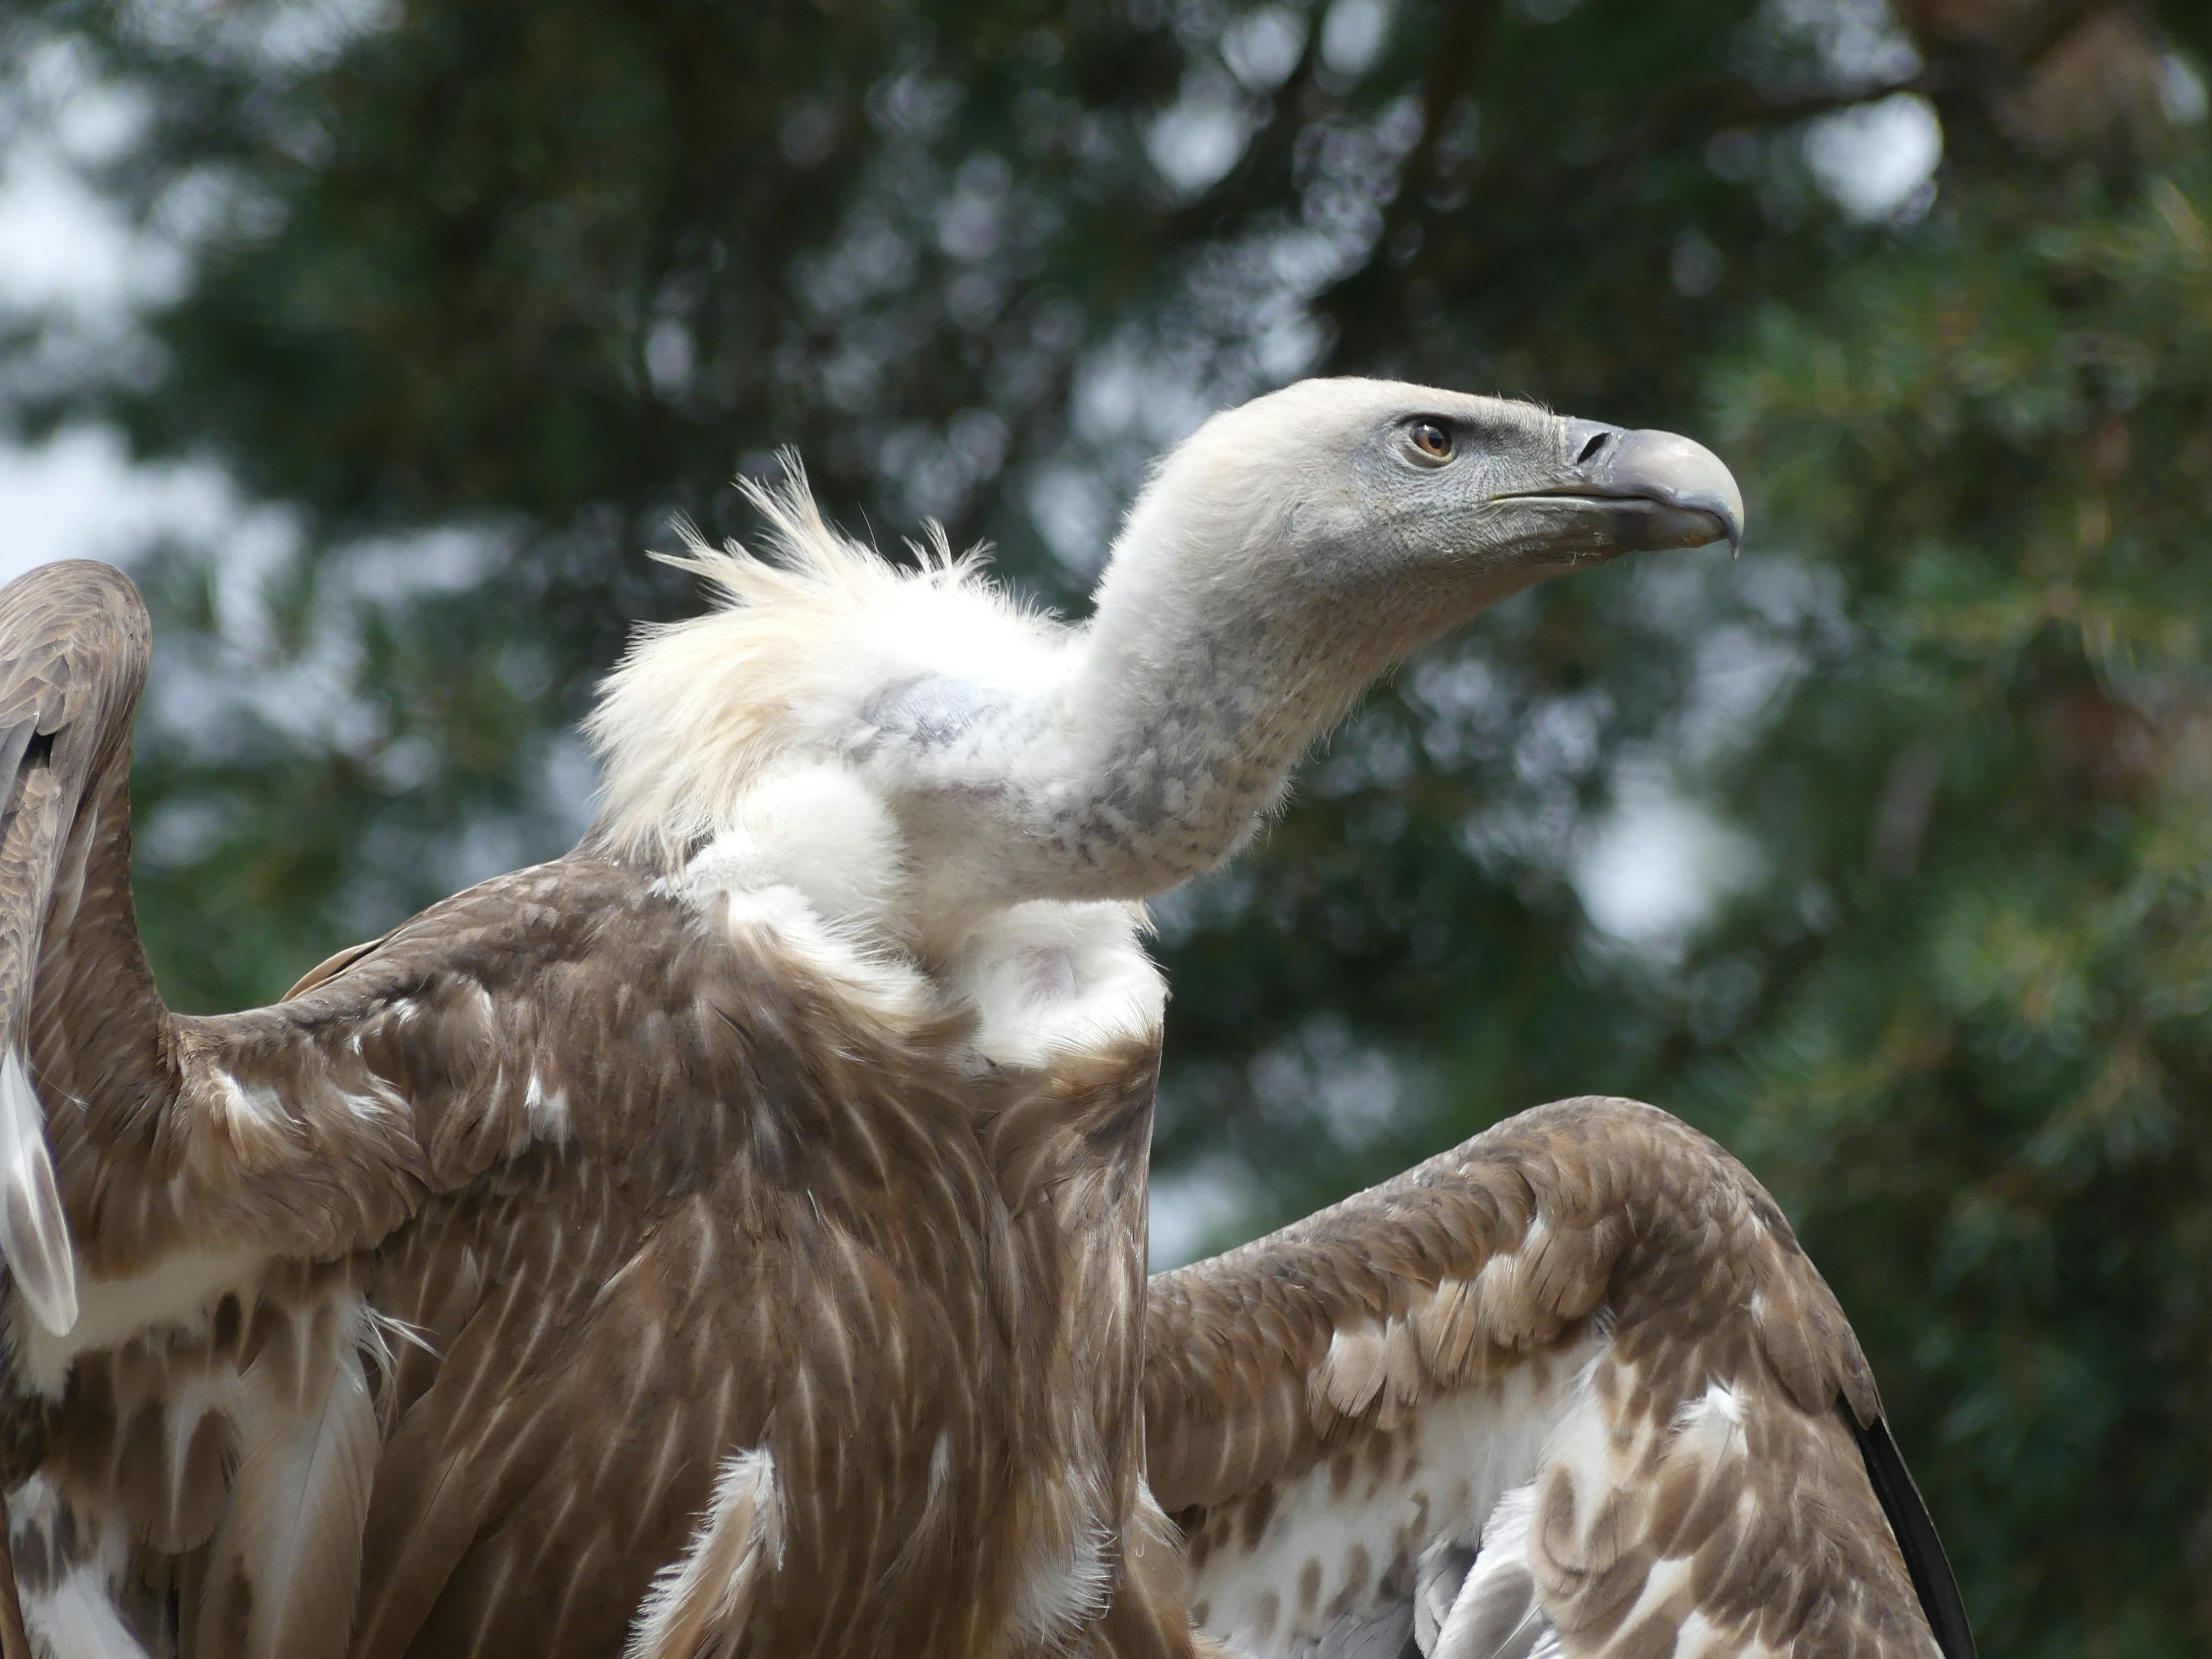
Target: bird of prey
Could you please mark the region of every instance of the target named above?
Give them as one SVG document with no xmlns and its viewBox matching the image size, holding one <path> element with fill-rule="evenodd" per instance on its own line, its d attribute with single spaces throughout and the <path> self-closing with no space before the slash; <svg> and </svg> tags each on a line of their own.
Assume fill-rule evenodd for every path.
<svg viewBox="0 0 2212 1659">
<path fill-rule="evenodd" d="M 1234 854 L 1312 740 L 1406 653 L 1532 582 L 1628 553 L 1738 538 L 1742 508 L 1726 468 L 1692 442 L 1401 384 L 1321 380 L 1218 415 L 1167 459 L 1129 513 L 1085 624 L 1024 611 L 939 541 L 900 568 L 839 537 L 797 483 L 759 493 L 775 556 L 695 546 L 684 562 L 719 597 L 708 614 L 640 635 L 589 721 L 604 777 L 595 824 L 569 855 L 483 884 L 321 966 L 277 1006 L 211 1018 L 169 1012 L 153 985 L 131 907 L 127 773 L 149 624 L 127 579 L 97 564 L 49 566 L 0 592 L 0 1238 L 11 1278 L 4 1477 L 17 1609 L 0 1596 L 0 1642 L 62 1659 L 752 1656 L 1603 1655 L 1932 1654 L 1949 1604 L 1849 1328 L 1771 1200 L 1716 1147 L 1650 1108 L 1592 1099 L 1540 1110 L 1270 1241 L 1146 1284 L 1146 1170 L 1164 987 L 1139 944 L 1142 903 Z"/>
</svg>

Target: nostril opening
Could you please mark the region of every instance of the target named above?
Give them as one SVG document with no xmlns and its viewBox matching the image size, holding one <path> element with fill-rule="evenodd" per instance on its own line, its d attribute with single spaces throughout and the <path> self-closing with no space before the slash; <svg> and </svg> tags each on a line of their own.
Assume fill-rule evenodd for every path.
<svg viewBox="0 0 2212 1659">
<path fill-rule="evenodd" d="M 1607 431 L 1601 430 L 1589 436 L 1575 459 L 1577 465 L 1587 465 L 1601 453 L 1613 434 Z"/>
</svg>

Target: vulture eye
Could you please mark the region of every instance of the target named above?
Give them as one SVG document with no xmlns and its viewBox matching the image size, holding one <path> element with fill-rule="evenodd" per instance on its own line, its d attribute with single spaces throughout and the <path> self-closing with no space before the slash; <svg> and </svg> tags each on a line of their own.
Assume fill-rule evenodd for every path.
<svg viewBox="0 0 2212 1659">
<path fill-rule="evenodd" d="M 1419 459 L 1430 464 L 1440 464 L 1452 459 L 1455 448 L 1452 434 L 1441 422 L 1428 418 L 1414 422 L 1408 429 L 1407 437 Z"/>
</svg>

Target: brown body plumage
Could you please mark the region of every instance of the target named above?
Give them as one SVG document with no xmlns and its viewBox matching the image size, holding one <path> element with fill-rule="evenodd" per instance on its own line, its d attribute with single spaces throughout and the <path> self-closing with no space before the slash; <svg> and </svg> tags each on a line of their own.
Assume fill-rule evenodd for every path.
<svg viewBox="0 0 2212 1659">
<path fill-rule="evenodd" d="M 50 1124 L 64 1195 L 98 1279 L 129 1279 L 210 1236 L 289 1262 L 188 1321 L 76 1360 L 40 1469 L 70 1504 L 126 1525 L 138 1632 L 158 1645 L 171 1601 L 179 1654 L 326 1653 L 350 1617 L 357 1655 L 605 1655 L 623 1646 L 657 1571 L 680 1560 L 732 1451 L 771 1448 L 775 1567 L 744 1600 L 744 1628 L 762 1652 L 1004 1653 L 1035 1583 L 1091 1555 L 1100 1600 L 1142 1468 L 1136 1421 L 1145 1184 L 1157 1047 L 1133 1043 L 1043 1073 L 972 1075 L 956 1022 L 873 1020 L 766 930 L 713 937 L 633 871 L 583 854 L 486 884 L 426 914 L 303 996 L 252 1016 L 160 1021 L 166 1076 L 119 1096 L 69 1063 L 102 1019 L 111 965 L 74 956 L 34 1005 L 30 1059 L 49 1086 Z M 258 1434 L 281 1442 L 305 1431 L 360 1467 L 318 1506 L 254 1491 Z M 1095 1613 L 1089 1593 L 1030 1614 L 1042 1645 Z M 270 1583 L 263 1510 L 283 1501 L 283 1565 Z M 248 1395 L 241 1411 L 207 1398 L 210 1378 Z M 131 1212 L 102 1210 L 103 1191 L 133 1194 Z"/>
<path fill-rule="evenodd" d="M 640 780 L 574 854 L 477 887 L 318 970 L 279 1006 L 211 1019 L 171 1015 L 154 992 L 129 905 L 126 770 L 149 631 L 128 581 L 100 566 L 52 566 L 0 592 L 0 760 L 15 759 L 0 854 L 0 1018 L 36 1085 L 0 1085 L 0 1218 L 13 1273 L 9 1505 L 16 1576 L 41 1650 L 78 1656 L 482 1656 L 1396 1654 L 1863 1653 L 1926 1655 L 1934 1644 L 1851 1437 L 1879 1409 L 1844 1322 L 1765 1194 L 1716 1147 L 1647 1107 L 1591 1100 L 1539 1110 L 1276 1238 L 1146 1285 L 1144 1218 L 1160 997 L 1122 898 L 1227 853 L 1246 814 L 1373 661 L 1334 643 L 1304 666 L 1274 637 L 1291 690 L 1256 699 L 1259 759 L 1176 693 L 1169 738 L 1056 750 L 1048 627 L 997 609 L 961 567 L 885 579 L 787 500 L 794 574 L 707 564 L 750 607 L 641 650 L 600 723 L 614 780 Z M 1037 654 L 997 682 L 805 657 L 800 617 L 859 626 L 912 600 Z M 699 696 L 696 659 L 753 698 L 693 775 L 641 757 L 668 699 Z M 1692 541 L 1732 520 L 1672 478 L 1707 463 L 1672 439 L 1644 544 L 1579 527 L 1527 532 L 1539 550 Z M 1603 443 L 1548 416 L 1513 413 L 1543 478 L 1583 478 Z M 1075 861 L 1066 882 L 1036 845 L 981 858 L 995 812 Z M 1226 769 L 1229 805 L 1193 799 L 1206 768 Z M 1360 422 L 1408 389 L 1350 390 Z M 1627 485 L 1589 486 L 1613 525 Z M 1483 575 L 1486 599 L 1532 577 Z"/>
</svg>

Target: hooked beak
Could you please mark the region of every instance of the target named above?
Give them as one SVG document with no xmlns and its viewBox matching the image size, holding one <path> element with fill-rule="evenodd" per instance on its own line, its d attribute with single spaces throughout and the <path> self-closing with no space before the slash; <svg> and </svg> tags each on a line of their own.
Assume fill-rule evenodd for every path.
<svg viewBox="0 0 2212 1659">
<path fill-rule="evenodd" d="M 1581 543 L 1595 531 L 1607 553 L 1615 554 L 1696 546 L 1725 539 L 1738 552 L 1743 538 L 1744 514 L 1741 494 L 1730 471 L 1712 453 L 1691 440 L 1662 430 L 1625 430 L 1592 422 L 1566 421 L 1569 454 L 1574 457 L 1554 482 L 1492 499 L 1557 507 L 1577 522 L 1559 526 L 1570 539 Z"/>
</svg>

